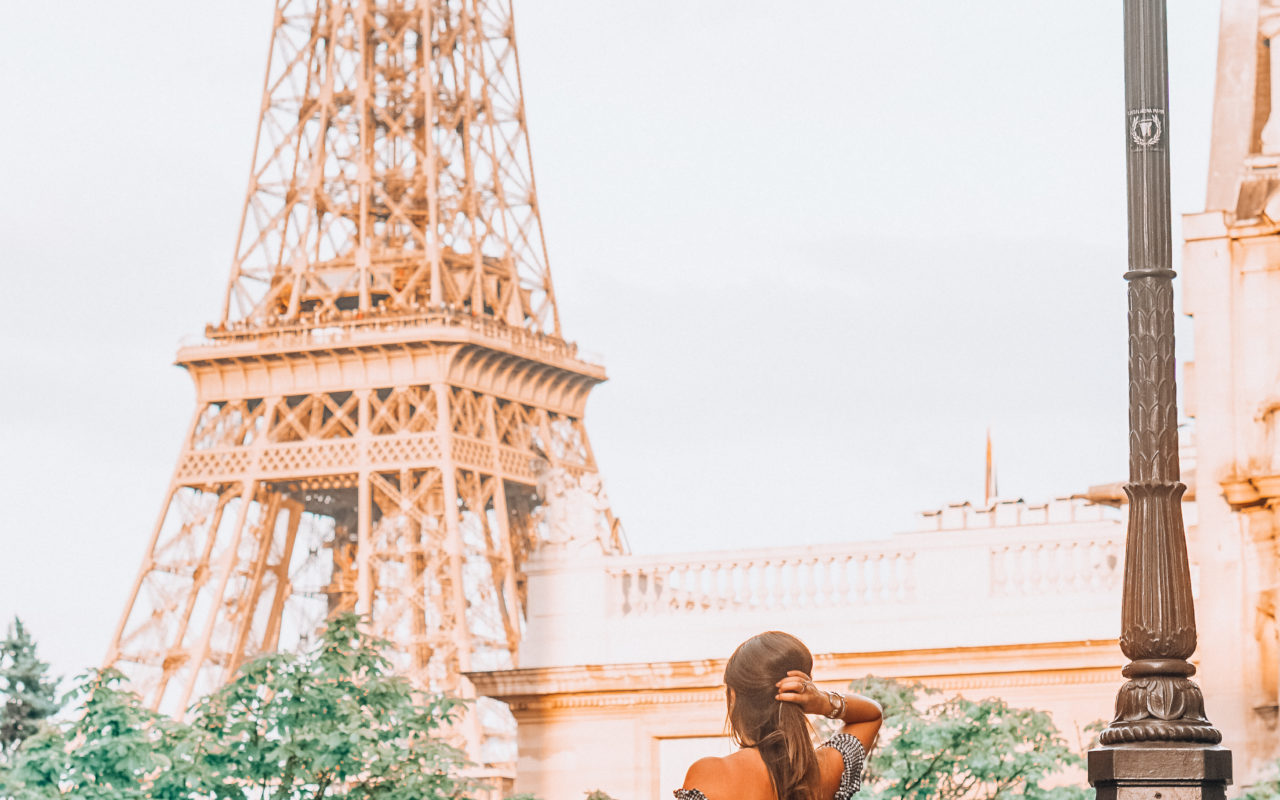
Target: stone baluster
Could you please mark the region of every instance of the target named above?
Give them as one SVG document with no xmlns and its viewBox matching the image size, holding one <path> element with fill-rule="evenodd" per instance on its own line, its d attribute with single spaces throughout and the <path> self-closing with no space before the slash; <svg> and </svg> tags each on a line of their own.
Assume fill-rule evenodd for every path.
<svg viewBox="0 0 1280 800">
<path fill-rule="evenodd" d="M 731 561 L 724 564 L 725 583 L 725 594 L 722 600 L 722 607 L 726 610 L 734 610 L 738 608 L 739 584 L 739 563 Z"/>
<path fill-rule="evenodd" d="M 720 560 L 707 565 L 708 577 L 707 610 L 713 612 L 722 610 L 727 606 L 728 588 L 728 574 L 725 563 Z"/>
<path fill-rule="evenodd" d="M 729 561 L 723 563 L 724 579 L 724 595 L 721 601 L 721 608 L 727 611 L 736 610 L 739 606 L 739 563 L 735 561 Z"/>
<path fill-rule="evenodd" d="M 622 611 L 623 615 L 637 616 L 641 613 L 640 606 L 641 601 L 640 574 L 639 568 L 631 570 L 625 570 L 617 573 L 617 579 L 623 606 Z"/>
<path fill-rule="evenodd" d="M 660 594 L 659 577 L 662 567 L 656 565 L 645 570 L 645 579 L 641 586 L 641 597 L 640 601 L 642 612 L 645 616 L 651 617 L 656 615 L 662 611 Z"/>
<path fill-rule="evenodd" d="M 902 584 L 902 578 L 899 571 L 900 563 L 895 554 L 887 554 L 882 556 L 885 565 L 886 581 L 883 599 L 890 601 L 898 600 Z"/>
<path fill-rule="evenodd" d="M 837 606 L 846 606 L 851 605 L 855 599 L 851 582 L 851 575 L 860 563 L 858 556 L 843 556 L 837 558 L 833 564 L 836 571 L 835 580 L 835 594 L 833 598 L 833 604 Z"/>
<path fill-rule="evenodd" d="M 680 570 L 682 593 L 682 600 L 680 609 L 685 612 L 691 612 L 696 609 L 698 600 L 698 573 L 699 565 L 686 564 L 681 566 Z"/>
<path fill-rule="evenodd" d="M 722 563 L 718 561 L 708 565 L 707 588 L 704 604 L 704 610 L 711 612 L 718 611 L 723 608 L 726 591 L 722 586 Z"/>
<path fill-rule="evenodd" d="M 607 574 L 609 603 L 608 612 L 610 616 L 617 617 L 625 616 L 629 613 L 628 600 L 628 590 L 629 584 L 625 569 L 621 570 L 610 570 Z"/>
<path fill-rule="evenodd" d="M 1037 543 L 1032 545 L 1030 550 L 1035 568 L 1035 582 L 1034 589 L 1037 594 L 1048 594 L 1053 591 L 1055 579 L 1052 544 Z"/>
<path fill-rule="evenodd" d="M 1014 547 L 1012 552 L 1014 563 L 1012 573 L 1014 577 L 1014 595 L 1024 596 L 1030 593 L 1032 573 L 1031 560 L 1027 545 L 1019 544 Z"/>
<path fill-rule="evenodd" d="M 785 558 L 780 561 L 779 574 L 782 580 L 781 608 L 785 610 L 796 607 L 798 591 L 796 576 L 796 568 L 797 560 Z"/>
<path fill-rule="evenodd" d="M 839 601 L 835 596 L 833 572 L 836 568 L 837 560 L 836 556 L 827 556 L 820 561 L 821 587 L 820 602 L 823 607 L 835 607 Z"/>
<path fill-rule="evenodd" d="M 1045 588 L 1045 574 L 1044 561 L 1045 551 L 1042 545 L 1029 545 L 1024 548 L 1024 554 L 1026 558 L 1027 570 L 1026 576 L 1027 580 L 1027 594 L 1032 595 L 1043 593 Z"/>
<path fill-rule="evenodd" d="M 677 613 L 682 609 L 684 589 L 683 580 L 683 565 L 669 565 L 664 574 L 665 581 L 662 590 L 662 600 L 661 605 L 663 613 Z"/>
<path fill-rule="evenodd" d="M 993 596 L 1000 596 L 1007 593 L 1007 582 L 1006 561 L 1008 550 L 1007 546 L 993 546 L 989 553 L 989 568 L 990 572 L 989 585 L 989 593 Z"/>
<path fill-rule="evenodd" d="M 1081 577 L 1080 586 L 1082 591 L 1105 591 L 1109 586 L 1108 580 L 1107 543 L 1103 540 L 1091 540 L 1081 545 Z"/>
<path fill-rule="evenodd" d="M 1056 593 L 1063 591 L 1067 587 L 1069 579 L 1069 572 L 1066 562 L 1066 555 L 1063 543 L 1059 542 L 1052 542 L 1040 546 L 1044 551 L 1046 585 L 1045 590 Z"/>
<path fill-rule="evenodd" d="M 768 561 L 754 561 L 751 566 L 751 586 L 753 587 L 751 600 L 753 610 L 766 610 L 769 606 Z"/>
<path fill-rule="evenodd" d="M 1074 571 L 1073 566 L 1073 555 L 1072 551 L 1073 543 L 1069 542 L 1055 542 L 1050 545 L 1052 560 L 1051 574 L 1053 591 L 1057 593 L 1066 593 L 1071 591 Z"/>
<path fill-rule="evenodd" d="M 787 561 L 783 559 L 769 561 L 773 581 L 772 585 L 771 608 L 779 610 L 784 609 L 786 605 L 786 593 L 788 589 L 786 578 L 786 571 Z"/>
<path fill-rule="evenodd" d="M 748 601 L 749 589 L 747 564 L 741 561 L 733 561 L 726 562 L 727 593 L 725 601 L 725 609 L 740 610 L 746 607 Z"/>
<path fill-rule="evenodd" d="M 641 616 L 649 617 L 653 616 L 661 611 L 655 592 L 655 587 L 657 571 L 657 567 L 653 566 L 636 568 L 635 580 L 638 590 L 638 611 Z"/>
<path fill-rule="evenodd" d="M 1005 553 L 1006 575 L 1006 593 L 1012 597 L 1021 594 L 1025 580 L 1025 574 L 1022 568 L 1022 545 L 1015 545 L 1007 548 Z"/>
<path fill-rule="evenodd" d="M 688 590 L 684 609 L 690 613 L 699 612 L 703 609 L 705 594 L 703 584 L 705 565 L 700 563 L 687 565 L 684 573 L 686 577 Z"/>
<path fill-rule="evenodd" d="M 1097 540 L 1091 540 L 1082 546 L 1082 574 L 1081 589 L 1088 591 L 1103 591 L 1107 585 L 1106 579 L 1108 567 L 1106 562 L 1104 542 Z"/>
<path fill-rule="evenodd" d="M 872 602 L 878 602 L 884 600 L 884 553 L 877 553 L 867 558 L 868 574 L 867 599 Z"/>
<path fill-rule="evenodd" d="M 1109 543 L 1106 549 L 1106 562 L 1109 566 L 1107 587 L 1114 587 L 1122 580 L 1122 569 L 1123 558 L 1119 548 L 1114 544 Z"/>
<path fill-rule="evenodd" d="M 1085 577 L 1083 554 L 1089 542 L 1076 541 L 1065 544 L 1065 561 L 1066 580 L 1064 584 L 1064 590 L 1074 593 L 1084 590 L 1083 581 Z"/>
</svg>

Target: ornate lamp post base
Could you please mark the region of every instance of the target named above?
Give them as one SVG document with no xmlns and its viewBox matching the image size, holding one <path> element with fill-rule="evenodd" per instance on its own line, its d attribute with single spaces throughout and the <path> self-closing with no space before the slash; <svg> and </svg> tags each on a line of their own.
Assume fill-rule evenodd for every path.
<svg viewBox="0 0 1280 800">
<path fill-rule="evenodd" d="M 1102 745 L 1111 745 L 1142 742 L 1186 742 L 1215 745 L 1221 742 L 1222 734 L 1206 718 L 1201 690 L 1190 678 L 1196 668 L 1184 659 L 1140 659 L 1130 663 L 1121 672 L 1129 679 L 1120 690 L 1116 702 L 1116 718 L 1099 736 Z"/>
<path fill-rule="evenodd" d="M 1190 746 L 1184 743 L 1148 743 L 1097 748 L 1088 754 L 1088 776 L 1096 791 L 1098 800 L 1223 800 L 1232 775 L 1231 751 L 1217 746 Z"/>
</svg>

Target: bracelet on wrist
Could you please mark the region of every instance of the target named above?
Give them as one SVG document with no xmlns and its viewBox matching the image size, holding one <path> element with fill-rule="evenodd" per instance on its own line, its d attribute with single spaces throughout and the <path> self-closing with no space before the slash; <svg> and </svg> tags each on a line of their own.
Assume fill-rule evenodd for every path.
<svg viewBox="0 0 1280 800">
<path fill-rule="evenodd" d="M 828 698 L 831 703 L 832 709 L 824 715 L 830 719 L 842 719 L 846 704 L 843 694 L 833 691 L 827 692 Z"/>
</svg>

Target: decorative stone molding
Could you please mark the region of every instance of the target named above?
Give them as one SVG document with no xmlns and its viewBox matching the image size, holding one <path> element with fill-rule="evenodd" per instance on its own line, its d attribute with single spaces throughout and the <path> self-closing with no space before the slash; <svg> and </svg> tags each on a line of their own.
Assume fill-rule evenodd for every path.
<svg viewBox="0 0 1280 800">
<path fill-rule="evenodd" d="M 831 689 L 868 674 L 921 682 L 943 691 L 1116 683 L 1121 660 L 1115 640 L 1035 644 L 985 648 L 963 648 L 871 653 L 815 654 L 814 676 L 817 682 Z M 640 706 L 723 703 L 722 675 L 726 659 L 672 662 L 569 666 L 467 673 L 479 694 L 507 702 L 519 719 L 522 715 L 567 710 L 634 708 Z"/>
</svg>

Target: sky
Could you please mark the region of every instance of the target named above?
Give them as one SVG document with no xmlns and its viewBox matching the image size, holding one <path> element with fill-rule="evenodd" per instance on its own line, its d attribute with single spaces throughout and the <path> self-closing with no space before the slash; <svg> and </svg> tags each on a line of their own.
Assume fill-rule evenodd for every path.
<svg viewBox="0 0 1280 800">
<path fill-rule="evenodd" d="M 992 430 L 1001 496 L 1041 501 L 1124 478 L 1127 466 L 1123 68 L 1120 5 L 1096 0 L 1076 3 L 764 0 L 516 0 L 516 27 L 539 198 L 564 335 L 605 360 L 611 379 L 594 390 L 585 421 L 614 508 L 638 553 L 877 539 L 914 527 L 917 512 L 982 496 L 985 431 Z M 126 3 L 3 3 L 0 48 L 8 111 L 0 136 L 0 255 L 7 298 L 0 326 L 0 622 L 20 614 L 59 673 L 69 675 L 102 659 L 143 555 L 195 403 L 189 378 L 171 363 L 178 345 L 219 314 L 253 147 L 272 12 L 268 1 L 136 0 Z M 1203 210 L 1216 49 L 1217 3 L 1169 2 L 1174 215 Z M 1181 323 L 1179 350 L 1189 358 L 1191 326 Z"/>
</svg>

